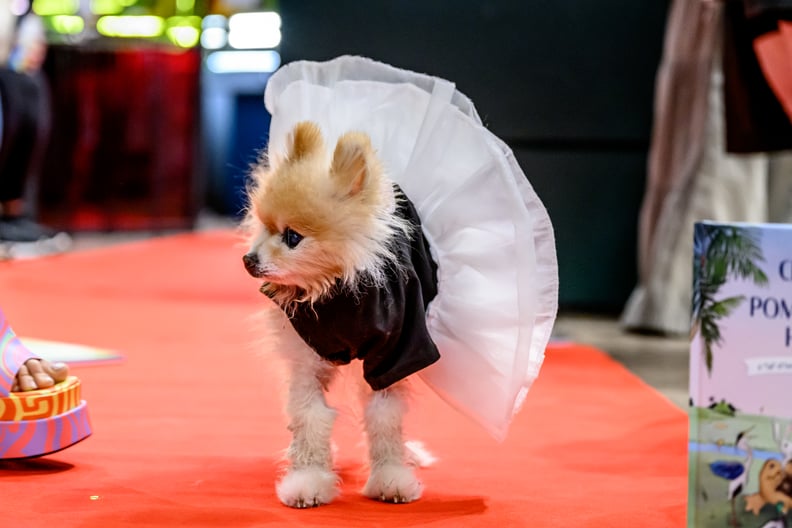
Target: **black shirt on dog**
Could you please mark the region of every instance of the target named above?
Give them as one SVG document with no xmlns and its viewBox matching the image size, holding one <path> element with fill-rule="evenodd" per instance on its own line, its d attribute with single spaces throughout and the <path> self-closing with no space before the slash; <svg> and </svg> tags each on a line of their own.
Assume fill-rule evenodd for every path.
<svg viewBox="0 0 792 528">
<path fill-rule="evenodd" d="M 437 267 L 431 257 L 428 243 L 423 235 L 419 217 L 413 205 L 396 187 L 396 192 L 400 199 L 396 214 L 409 220 L 415 226 L 411 237 L 401 233 L 392 244 L 401 265 L 401 270 L 389 270 L 386 284 L 374 286 L 363 285 L 354 290 L 341 287 L 330 297 L 314 304 L 300 303 L 290 316 L 291 323 L 302 339 L 322 357 L 335 364 L 348 364 L 354 359 L 363 360 L 364 379 L 375 390 L 381 390 L 437 361 L 440 355 L 427 330 L 425 314 L 426 308 L 437 293 Z"/>
</svg>

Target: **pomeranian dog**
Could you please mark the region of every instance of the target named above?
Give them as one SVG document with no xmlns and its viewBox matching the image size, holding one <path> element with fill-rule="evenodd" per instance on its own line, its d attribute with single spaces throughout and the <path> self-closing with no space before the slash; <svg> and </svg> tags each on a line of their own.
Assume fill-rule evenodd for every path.
<svg viewBox="0 0 792 528">
<path fill-rule="evenodd" d="M 286 408 L 292 439 L 287 451 L 288 469 L 276 486 L 277 497 L 287 506 L 301 508 L 328 504 L 338 495 L 338 479 L 333 469 L 331 434 L 336 413 L 324 397 L 338 366 L 361 359 L 364 384 L 364 427 L 368 444 L 369 477 L 361 493 L 370 498 L 393 503 L 411 502 L 421 497 L 422 487 L 414 472 L 415 464 L 403 440 L 402 423 L 406 408 L 407 378 L 440 358 L 426 328 L 424 309 L 436 293 L 436 272 L 414 208 L 385 173 L 367 135 L 353 131 L 342 135 L 334 146 L 327 147 L 320 128 L 312 122 L 300 122 L 292 129 L 285 153 L 271 153 L 253 168 L 245 226 L 251 247 L 242 259 L 249 274 L 263 281 L 261 291 L 277 305 L 268 335 L 278 338 L 277 348 L 285 360 L 289 373 Z"/>
</svg>

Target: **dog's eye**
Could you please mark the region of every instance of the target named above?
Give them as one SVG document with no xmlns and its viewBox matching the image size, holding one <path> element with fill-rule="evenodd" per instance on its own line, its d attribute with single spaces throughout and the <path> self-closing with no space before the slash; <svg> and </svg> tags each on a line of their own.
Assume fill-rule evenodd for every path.
<svg viewBox="0 0 792 528">
<path fill-rule="evenodd" d="M 282 234 L 282 240 L 290 249 L 294 249 L 300 242 L 304 237 L 299 233 L 295 231 L 288 227 L 286 227 Z"/>
</svg>

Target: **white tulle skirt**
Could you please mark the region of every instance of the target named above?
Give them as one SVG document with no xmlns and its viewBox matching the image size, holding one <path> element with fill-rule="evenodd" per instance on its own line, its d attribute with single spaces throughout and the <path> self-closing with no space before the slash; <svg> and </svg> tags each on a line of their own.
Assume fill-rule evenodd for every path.
<svg viewBox="0 0 792 528">
<path fill-rule="evenodd" d="M 294 62 L 278 70 L 268 82 L 264 101 L 272 116 L 269 152 L 284 152 L 289 131 L 301 120 L 318 122 L 329 145 L 333 145 L 341 134 L 352 130 L 368 132 L 389 176 L 398 183 L 417 209 L 438 270 L 438 294 L 427 309 L 428 328 L 442 359 L 419 374 L 424 381 L 450 404 L 476 421 L 497 439 L 502 440 L 540 369 L 557 311 L 558 281 L 553 228 L 544 208 L 508 147 L 484 127 L 471 101 L 446 80 L 396 68 L 361 57 L 344 56 L 327 62 Z"/>
</svg>

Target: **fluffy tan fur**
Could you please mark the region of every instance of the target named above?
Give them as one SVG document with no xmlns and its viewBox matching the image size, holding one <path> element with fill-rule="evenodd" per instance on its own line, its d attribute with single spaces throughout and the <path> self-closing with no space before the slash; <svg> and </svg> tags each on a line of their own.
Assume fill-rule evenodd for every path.
<svg viewBox="0 0 792 528">
<path fill-rule="evenodd" d="M 283 306 L 296 302 L 316 302 L 329 293 L 338 281 L 353 289 L 362 281 L 380 282 L 384 279 L 387 266 L 395 264 L 395 258 L 389 247 L 389 241 L 399 231 L 409 231 L 409 225 L 394 214 L 396 203 L 392 182 L 385 174 L 367 135 L 352 131 L 339 138 L 331 156 L 326 146 L 319 127 L 311 122 L 301 122 L 295 126 L 289 138 L 287 153 L 269 157 L 278 161 L 269 165 L 262 160 L 253 170 L 253 184 L 249 190 L 249 210 L 245 224 L 249 233 L 251 252 L 257 254 L 265 283 L 261 290 Z M 296 247 L 290 248 L 284 241 L 284 232 L 288 227 L 304 237 Z"/>
<path fill-rule="evenodd" d="M 338 477 L 333 470 L 331 437 L 336 411 L 328 405 L 324 394 L 337 367 L 319 356 L 297 333 L 288 321 L 289 312 L 300 302 L 313 303 L 332 293 L 337 284 L 351 288 L 385 281 L 390 269 L 399 266 L 390 243 L 399 232 L 409 234 L 411 225 L 396 214 L 397 198 L 393 183 L 384 172 L 367 135 L 355 131 L 343 135 L 331 149 L 326 146 L 319 127 L 309 121 L 297 124 L 288 138 L 286 152 L 268 153 L 272 164 L 262 161 L 253 170 L 254 183 L 249 190 L 249 210 L 245 224 L 249 233 L 250 248 L 243 260 L 248 273 L 265 281 L 262 290 L 285 309 L 268 308 L 268 341 L 285 360 L 290 373 L 285 405 L 292 437 L 287 453 L 289 468 L 275 486 L 278 498 L 288 506 L 301 508 L 330 503 L 338 494 Z M 364 419 L 369 448 L 370 474 L 362 493 L 367 497 L 388 502 L 410 502 L 421 497 L 422 485 L 415 475 L 402 440 L 402 422 L 407 402 L 408 383 L 404 380 L 381 391 L 365 390 L 366 409 Z"/>
</svg>

